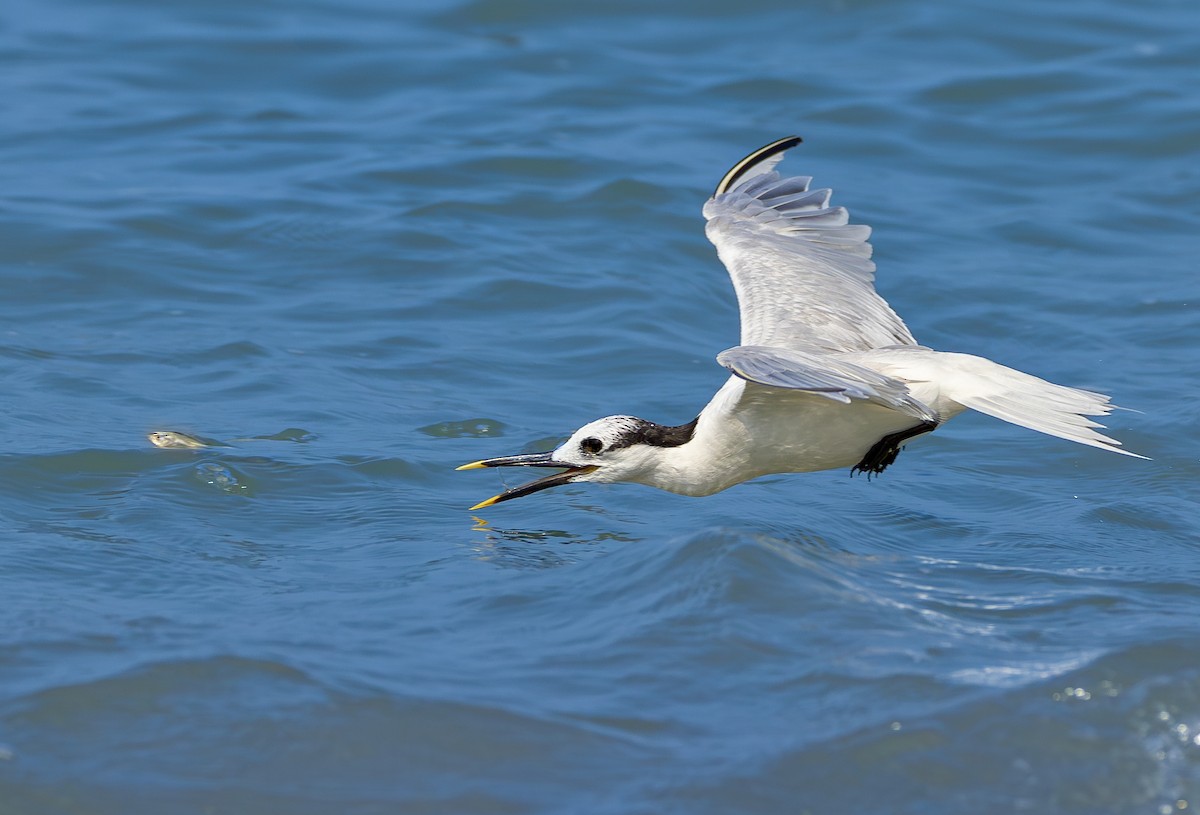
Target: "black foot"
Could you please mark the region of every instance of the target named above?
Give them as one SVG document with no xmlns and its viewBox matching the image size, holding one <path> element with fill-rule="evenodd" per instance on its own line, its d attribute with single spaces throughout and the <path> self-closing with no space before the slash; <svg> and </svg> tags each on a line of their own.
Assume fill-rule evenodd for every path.
<svg viewBox="0 0 1200 815">
<path fill-rule="evenodd" d="M 926 421 L 909 429 L 885 436 L 872 446 L 861 461 L 851 469 L 851 475 L 860 472 L 866 473 L 869 481 L 871 476 L 880 474 L 895 461 L 905 442 L 914 437 L 932 431 L 938 426 L 938 422 Z"/>
</svg>

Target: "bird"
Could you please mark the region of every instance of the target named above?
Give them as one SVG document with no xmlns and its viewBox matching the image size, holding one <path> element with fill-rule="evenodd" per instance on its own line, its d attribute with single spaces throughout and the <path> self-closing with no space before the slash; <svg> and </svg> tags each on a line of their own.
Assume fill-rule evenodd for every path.
<svg viewBox="0 0 1200 815">
<path fill-rule="evenodd" d="M 470 507 L 470 512 L 565 484 L 632 482 L 687 496 L 707 496 L 762 475 L 847 468 L 870 479 L 891 466 L 907 441 L 931 432 L 967 408 L 1045 434 L 1135 458 L 1147 458 L 1120 448 L 1121 442 L 1097 432 L 1102 425 L 1086 417 L 1107 415 L 1116 408 L 1104 394 L 1058 385 L 979 356 L 934 350 L 919 344 L 903 321 L 875 289 L 869 225 L 852 224 L 846 208 L 830 205 L 831 189 L 810 189 L 811 176 L 782 176 L 774 167 L 803 139 L 790 135 L 766 145 L 740 160 L 724 175 L 703 207 L 707 234 L 732 279 L 740 311 L 740 344 L 719 353 L 715 359 L 732 374 L 694 420 L 679 426 L 662 425 L 629 415 L 612 415 L 583 425 L 553 451 L 483 459 L 460 466 L 459 470 L 508 467 L 557 468 L 559 472 L 507 490 Z"/>
</svg>

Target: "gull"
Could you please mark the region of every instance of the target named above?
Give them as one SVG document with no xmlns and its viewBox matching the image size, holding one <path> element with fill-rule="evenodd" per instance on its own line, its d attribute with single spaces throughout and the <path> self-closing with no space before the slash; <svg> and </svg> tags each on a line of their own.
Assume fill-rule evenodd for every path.
<svg viewBox="0 0 1200 815">
<path fill-rule="evenodd" d="M 627 415 L 610 416 L 585 424 L 553 451 L 485 459 L 456 468 L 533 467 L 560 468 L 559 472 L 498 494 L 471 507 L 472 511 L 554 487 L 577 482 L 633 482 L 688 496 L 707 496 L 762 475 L 850 468 L 852 474 L 878 475 L 894 462 L 903 445 L 969 408 L 1038 432 L 1136 458 L 1147 458 L 1119 448 L 1120 442 L 1095 431 L 1104 426 L 1085 417 L 1107 415 L 1115 408 L 1107 395 L 1055 384 L 975 355 L 936 351 L 918 344 L 904 322 L 875 290 L 869 226 L 850 224 L 847 209 L 830 205 L 831 189 L 810 189 L 810 176 L 782 177 L 774 168 L 801 139 L 791 135 L 752 152 L 726 173 L 703 208 L 708 236 L 731 277 L 740 308 L 741 344 L 717 354 L 717 362 L 733 374 L 692 422 L 670 427 Z"/>
</svg>

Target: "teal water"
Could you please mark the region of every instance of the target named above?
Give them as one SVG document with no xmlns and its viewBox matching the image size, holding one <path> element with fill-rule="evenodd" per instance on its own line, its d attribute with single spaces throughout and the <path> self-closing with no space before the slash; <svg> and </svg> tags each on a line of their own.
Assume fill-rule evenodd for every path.
<svg viewBox="0 0 1200 815">
<path fill-rule="evenodd" d="M 1200 352 L 1200 93 L 1200 13 L 1193 2 L 965 3 L 602 2 L 39 2 L 8 0 L 0 19 L 0 813 L 1096 813 L 1168 815 L 1200 807 Z M 874 229 L 880 289 L 925 345 L 985 355 L 1052 380 L 1114 394 L 1113 433 L 1152 462 L 1127 459 L 967 415 L 908 448 L 885 475 L 870 482 L 839 472 L 770 477 L 700 500 L 629 486 L 562 488 L 474 514 L 464 509 L 523 477 L 452 469 L 476 458 L 548 448 L 589 419 L 623 412 L 670 424 L 690 420 L 725 378 L 712 358 L 738 338 L 733 292 L 702 230 L 700 206 L 727 166 L 753 148 L 794 131 L 806 138 L 785 168 L 812 176 Z M 230 444 L 197 450 L 154 449 L 146 432 L 178 430 Z"/>
</svg>

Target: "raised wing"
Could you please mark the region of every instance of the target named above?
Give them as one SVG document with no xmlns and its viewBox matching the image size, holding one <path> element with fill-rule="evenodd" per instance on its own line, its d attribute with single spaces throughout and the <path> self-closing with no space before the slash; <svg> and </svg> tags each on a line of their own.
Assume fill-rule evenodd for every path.
<svg viewBox="0 0 1200 815">
<path fill-rule="evenodd" d="M 912 396 L 904 382 L 860 365 L 823 353 L 807 353 L 793 349 L 762 346 L 738 346 L 719 353 L 717 361 L 737 376 L 750 382 L 771 387 L 807 391 L 845 404 L 854 399 L 867 401 L 887 407 L 925 421 L 938 421 L 937 412 Z"/>
<path fill-rule="evenodd" d="M 708 222 L 705 230 L 730 274 L 741 308 L 741 345 L 832 351 L 865 350 L 884 346 L 917 344 L 905 324 L 873 288 L 875 264 L 870 259 L 869 226 L 849 224 L 849 214 L 843 207 L 829 207 L 830 189 L 809 190 L 810 177 L 782 177 L 772 169 L 782 158 L 784 152 L 800 143 L 799 137 L 788 137 L 766 146 L 746 157 L 728 172 L 702 210 Z"/>
</svg>

